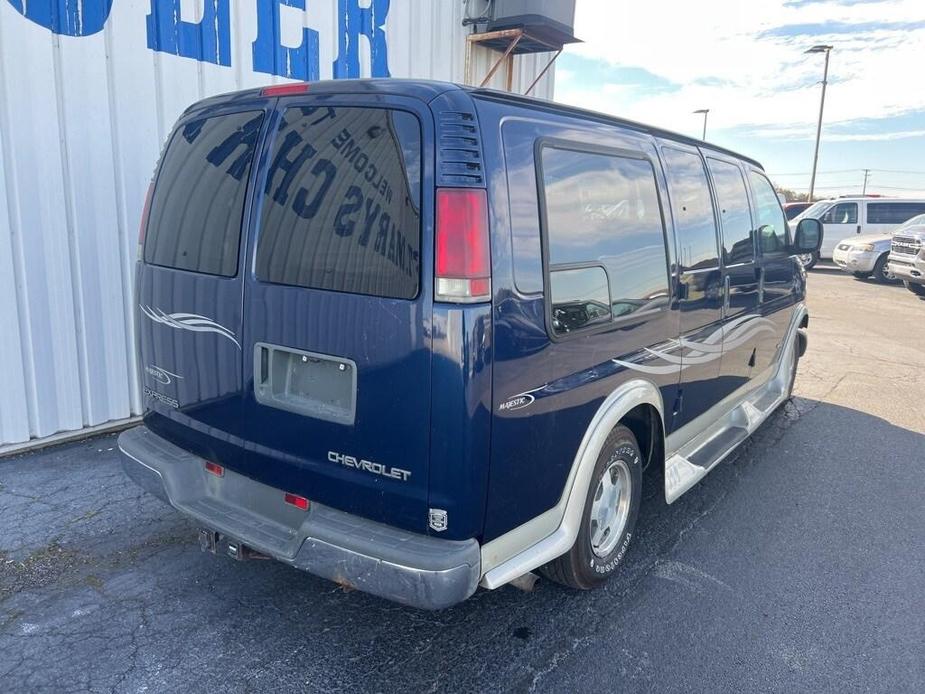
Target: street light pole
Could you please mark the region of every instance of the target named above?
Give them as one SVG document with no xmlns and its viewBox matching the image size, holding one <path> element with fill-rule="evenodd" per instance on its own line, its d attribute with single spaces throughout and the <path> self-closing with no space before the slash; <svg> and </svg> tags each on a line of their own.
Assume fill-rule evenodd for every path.
<svg viewBox="0 0 925 694">
<path fill-rule="evenodd" d="M 703 127 L 702 140 L 706 140 L 707 119 L 710 109 L 699 109 L 692 112 L 698 114 L 703 114 Z"/>
<path fill-rule="evenodd" d="M 830 51 L 834 48 L 830 45 L 816 45 L 804 52 L 807 53 L 825 53 L 824 74 L 822 82 L 822 89 L 815 145 L 813 166 L 810 183 L 808 201 L 813 202 L 814 189 L 816 176 L 822 124 L 826 91 Z"/>
</svg>

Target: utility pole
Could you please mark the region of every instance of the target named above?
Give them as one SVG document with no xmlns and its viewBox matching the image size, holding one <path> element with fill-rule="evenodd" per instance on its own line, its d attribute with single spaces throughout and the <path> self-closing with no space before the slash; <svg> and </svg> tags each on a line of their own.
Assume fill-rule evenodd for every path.
<svg viewBox="0 0 925 694">
<path fill-rule="evenodd" d="M 827 82 L 827 77 L 829 62 L 829 55 L 833 47 L 830 45 L 816 45 L 804 52 L 807 53 L 825 53 L 824 73 L 822 84 L 822 89 L 816 137 L 813 166 L 809 190 L 809 201 L 813 202 L 814 189 L 816 176 L 822 124 Z"/>
<path fill-rule="evenodd" d="M 703 114 L 703 123 L 702 140 L 706 140 L 707 119 L 710 109 L 699 109 L 692 112 L 698 114 Z"/>
<path fill-rule="evenodd" d="M 870 169 L 863 169 L 864 173 L 864 179 L 862 192 L 862 196 L 866 195 L 867 185 L 870 173 Z"/>
</svg>

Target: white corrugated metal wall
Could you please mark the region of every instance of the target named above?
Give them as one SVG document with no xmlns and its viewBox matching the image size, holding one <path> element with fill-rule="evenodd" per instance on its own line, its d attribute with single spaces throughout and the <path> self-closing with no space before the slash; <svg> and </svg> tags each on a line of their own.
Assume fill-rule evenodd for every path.
<svg viewBox="0 0 925 694">
<path fill-rule="evenodd" d="M 141 409 L 132 342 L 132 280 L 138 224 L 145 191 L 161 146 L 176 118 L 187 105 L 208 95 L 287 80 L 259 69 L 300 77 L 333 78 L 337 57 L 339 76 L 356 74 L 350 59 L 359 64 L 359 76 L 378 75 L 386 64 L 391 76 L 464 81 L 465 35 L 461 0 L 169 0 L 0 0 L 0 447 L 130 417 Z M 516 58 L 513 89 L 522 92 L 550 57 L 542 55 Z M 472 73 L 476 80 L 485 75 L 496 54 L 476 48 Z M 355 33 L 384 25 L 385 46 Z M 552 97 L 552 69 L 533 92 L 536 96 Z M 500 69 L 492 86 L 503 88 L 504 70 Z M 304 52 L 275 48 L 304 46 Z"/>
</svg>

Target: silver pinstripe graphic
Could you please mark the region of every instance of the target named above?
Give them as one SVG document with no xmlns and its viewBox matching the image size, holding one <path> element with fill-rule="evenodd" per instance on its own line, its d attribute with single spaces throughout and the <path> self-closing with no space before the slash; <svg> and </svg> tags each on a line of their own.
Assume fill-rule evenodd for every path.
<svg viewBox="0 0 925 694">
<path fill-rule="evenodd" d="M 720 327 L 701 342 L 694 341 L 684 338 L 673 341 L 667 348 L 659 350 L 648 348 L 644 350 L 648 355 L 668 364 L 654 364 L 631 362 L 618 359 L 611 360 L 616 364 L 641 373 L 652 374 L 669 374 L 679 372 L 691 366 L 710 362 L 721 357 L 723 353 L 741 346 L 757 335 L 766 332 L 775 332 L 774 323 L 770 320 L 754 314 L 750 314 L 735 319 Z M 690 350 L 687 354 L 673 354 L 669 352 L 679 348 Z"/>
<path fill-rule="evenodd" d="M 157 308 L 141 305 L 140 310 L 153 321 L 174 328 L 197 332 L 208 332 L 217 334 L 230 340 L 240 349 L 240 345 L 235 335 L 232 331 L 211 319 L 198 314 L 186 313 L 174 313 L 168 314 Z"/>
</svg>

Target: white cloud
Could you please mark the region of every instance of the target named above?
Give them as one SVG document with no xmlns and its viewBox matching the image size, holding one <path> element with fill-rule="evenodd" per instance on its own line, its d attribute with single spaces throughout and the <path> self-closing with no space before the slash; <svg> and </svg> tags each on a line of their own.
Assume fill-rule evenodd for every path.
<svg viewBox="0 0 925 694">
<path fill-rule="evenodd" d="M 802 133 L 816 122 L 824 56 L 802 52 L 815 43 L 833 43 L 826 108 L 826 124 L 890 117 L 925 109 L 922 66 L 925 62 L 925 29 L 873 28 L 878 24 L 920 23 L 925 19 L 922 0 L 908 0 L 846 5 L 828 1 L 798 6 L 767 0 L 716 0 L 693 2 L 686 0 L 578 0 L 575 34 L 585 42 L 568 48 L 568 53 L 618 66 L 636 66 L 680 86 L 670 93 L 636 89 L 619 83 L 587 84 L 573 70 L 557 72 L 557 100 L 687 132 L 696 131 L 698 120 L 690 111 L 709 106 L 710 131 L 747 124 L 773 127 L 778 135 Z M 825 24 L 835 28 L 847 24 L 866 24 L 865 31 L 781 37 L 774 31 L 784 26 Z M 854 139 L 877 139 L 878 135 L 858 136 Z"/>
</svg>

